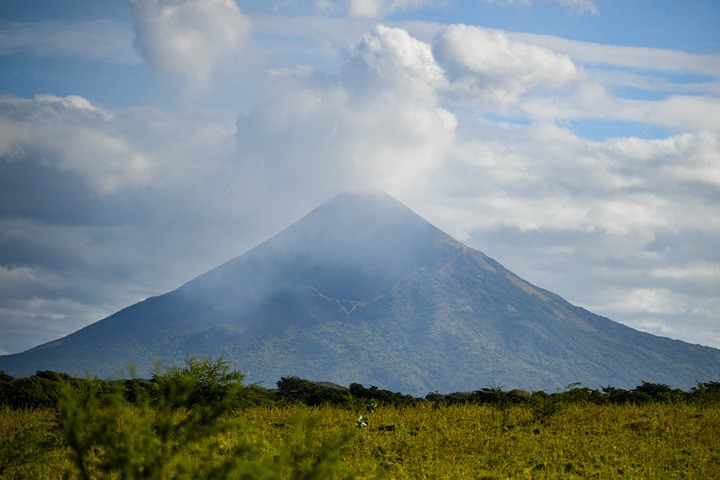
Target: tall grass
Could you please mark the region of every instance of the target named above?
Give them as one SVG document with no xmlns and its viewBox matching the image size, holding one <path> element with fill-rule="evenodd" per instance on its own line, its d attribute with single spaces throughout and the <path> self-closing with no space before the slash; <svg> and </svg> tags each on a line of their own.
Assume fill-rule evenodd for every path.
<svg viewBox="0 0 720 480">
<path fill-rule="evenodd" d="M 400 408 L 382 407 L 366 415 L 367 427 L 357 427 L 358 412 L 346 408 L 293 405 L 278 407 L 253 407 L 226 413 L 211 428 L 175 433 L 163 439 L 158 427 L 162 413 L 155 409 L 143 413 L 134 405 L 101 406 L 84 419 L 83 467 L 73 460 L 73 448 L 57 414 L 47 409 L 0 409 L 0 478 L 249 478 L 309 479 L 344 478 L 373 479 L 398 478 L 427 479 L 484 478 L 720 478 L 720 410 L 717 406 L 682 403 L 654 403 L 642 405 L 612 405 L 572 404 L 540 418 L 525 405 L 513 405 L 502 411 L 495 406 L 471 404 L 435 407 L 431 404 Z M 188 414 L 186 410 L 173 411 L 175 425 L 181 425 Z M 151 467 L 161 454 L 168 454 L 162 470 Z M 102 435 L 97 437 L 98 425 L 104 425 Z"/>
</svg>

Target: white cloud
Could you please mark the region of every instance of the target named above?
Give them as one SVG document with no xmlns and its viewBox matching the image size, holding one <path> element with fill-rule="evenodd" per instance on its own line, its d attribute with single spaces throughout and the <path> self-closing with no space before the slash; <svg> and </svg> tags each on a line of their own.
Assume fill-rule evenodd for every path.
<svg viewBox="0 0 720 480">
<path fill-rule="evenodd" d="M 602 309 L 624 313 L 646 313 L 662 315 L 678 315 L 690 313 L 692 309 L 687 303 L 686 298 L 674 291 L 664 288 L 634 288 L 624 291 L 615 291 L 615 300 L 603 305 Z"/>
<path fill-rule="evenodd" d="M 371 18 L 380 16 L 384 4 L 384 0 L 349 0 L 348 11 L 351 16 L 358 16 Z"/>
<path fill-rule="evenodd" d="M 146 62 L 151 66 L 181 77 L 189 88 L 204 90 L 209 87 L 215 73 L 225 65 L 237 61 L 250 29 L 250 21 L 241 12 L 234 0 L 131 0 L 130 4 L 135 21 L 136 45 Z"/>
<path fill-rule="evenodd" d="M 666 194 L 671 194 L 672 186 L 685 184 L 689 186 L 705 184 L 715 188 L 720 187 L 720 178 L 717 173 L 720 168 L 720 134 L 703 131 L 697 133 L 685 133 L 663 139 L 653 140 L 630 138 L 613 139 L 608 142 L 608 151 L 610 155 L 618 155 L 631 165 L 641 162 L 645 164 L 644 168 L 636 169 L 635 174 L 644 178 L 648 184 L 650 179 L 656 187 L 667 189 Z"/>
<path fill-rule="evenodd" d="M 448 191 L 455 186 L 460 195 L 468 195 L 475 183 L 484 185 L 476 194 L 487 201 L 490 209 L 477 218 L 487 218 L 490 223 L 486 227 L 500 223 L 528 230 L 536 228 L 600 231 L 613 235 L 631 235 L 652 240 L 652 235 L 640 233 L 669 228 L 720 228 L 710 190 L 706 193 L 693 187 L 693 183 L 710 183 L 714 177 L 702 177 L 720 162 L 715 146 L 718 141 L 718 135 L 709 133 L 683 134 L 662 140 L 628 139 L 612 139 L 605 142 L 594 142 L 579 137 L 560 127 L 544 124 L 502 130 L 485 123 L 468 131 L 462 128 L 454 147 L 454 158 L 462 160 L 460 164 L 448 163 Z M 687 215 L 687 207 L 692 207 L 693 215 Z M 467 193 L 463 187 L 468 182 Z"/>
<path fill-rule="evenodd" d="M 398 10 L 402 10 L 412 8 L 418 8 L 425 5 L 433 3 L 432 0 L 348 0 L 348 12 L 350 16 L 369 18 L 377 18 Z"/>
<path fill-rule="evenodd" d="M 39 94 L 34 97 L 35 103 L 51 109 L 55 112 L 62 114 L 80 114 L 84 116 L 97 117 L 106 121 L 112 119 L 112 115 L 106 111 L 94 105 L 86 99 L 77 95 L 69 95 L 65 97 L 60 97 L 50 94 Z"/>
<path fill-rule="evenodd" d="M 381 92 L 391 91 L 394 97 L 403 96 L 411 97 L 418 102 L 433 101 L 436 90 L 444 88 L 447 82 L 441 69 L 436 63 L 429 45 L 413 38 L 403 29 L 386 27 L 379 24 L 371 34 L 364 35 L 361 41 L 353 47 L 343 70 L 344 79 L 356 91 L 363 91 L 372 95 L 376 95 Z"/>
<path fill-rule="evenodd" d="M 623 117 L 646 123 L 658 123 L 667 126 L 676 131 L 710 130 L 716 132 L 720 132 L 720 99 L 716 98 L 696 96 L 686 96 L 674 95 L 664 100 L 656 102 L 647 102 L 636 104 L 638 113 L 634 113 L 630 105 Z"/>
<path fill-rule="evenodd" d="M 538 96 L 526 99 L 520 107 L 528 118 L 537 121 L 553 121 L 595 119 L 610 121 L 623 121 L 662 126 L 676 132 L 706 130 L 720 132 L 720 99 L 705 96 L 675 95 L 659 100 L 639 100 L 623 98 L 612 95 L 601 84 L 590 81 L 579 85 L 576 91 L 571 94 Z"/>
<path fill-rule="evenodd" d="M 364 36 L 348 53 L 349 57 L 339 76 L 328 76 L 310 68 L 277 71 L 264 90 L 262 103 L 238 120 L 238 142 L 243 154 L 276 168 L 265 169 L 272 175 L 266 180 L 274 185 L 278 179 L 291 177 L 297 180 L 291 183 L 300 188 L 311 183 L 316 190 L 334 191 L 373 185 L 396 193 L 411 185 L 439 163 L 452 142 L 457 121 L 454 114 L 440 107 L 434 92 L 445 81 L 440 68 L 434 63 L 429 46 L 412 38 L 403 30 L 378 26 L 372 33 Z"/>
<path fill-rule="evenodd" d="M 559 75 L 567 82 L 554 85 L 556 90 L 522 97 L 534 84 L 523 79 L 544 78 L 530 76 L 521 70 L 514 72 L 509 81 L 504 81 L 500 72 L 511 69 L 513 65 L 494 65 L 488 61 L 483 64 L 498 77 L 496 82 L 503 87 L 496 92 L 510 104 L 517 103 L 523 115 L 532 120 L 559 122 L 570 120 L 596 119 L 615 122 L 622 121 L 663 127 L 672 132 L 701 131 L 720 131 L 720 102 L 717 98 L 720 86 L 712 78 L 720 78 L 720 56 L 693 54 L 672 50 L 593 44 L 544 35 L 499 32 L 508 44 L 531 45 L 533 51 L 544 49 L 556 56 L 568 59 L 575 68 L 578 75 Z M 473 45 L 487 45 L 479 39 L 472 42 L 468 36 L 454 51 L 460 56 L 459 64 L 463 65 L 473 58 Z M 468 82 L 468 92 L 482 92 L 480 81 Z M 534 71 L 542 71 L 539 61 L 522 62 Z M 547 69 L 547 75 L 551 77 L 553 69 Z M 485 102 L 490 109 L 493 102 Z M 510 52 L 505 57 L 514 58 Z M 535 58 L 540 59 L 541 55 L 536 53 Z M 442 56 L 437 55 L 442 64 Z M 630 92 L 626 98 L 625 90 Z"/>
<path fill-rule="evenodd" d="M 628 68 L 639 71 L 646 71 L 702 74 L 720 77 L 720 54 L 698 54 L 666 49 L 628 46 L 610 45 L 586 42 L 553 36 L 518 32 L 507 32 L 508 36 L 515 40 L 543 46 L 559 53 L 567 54 L 574 60 L 579 63 Z"/>
<path fill-rule="evenodd" d="M 197 177 L 201 168 L 196 159 L 212 153 L 224 158 L 227 154 L 223 150 L 230 146 L 233 132 L 232 124 L 222 124 L 223 115 L 208 119 L 189 113 L 192 119 L 151 110 L 121 110 L 111 113 L 78 96 L 61 97 L 45 94 L 31 100 L 8 96 L 0 97 L 0 154 L 8 161 L 33 161 L 62 172 L 70 172 L 82 179 L 88 187 L 98 195 L 111 195 L 152 185 L 158 187 L 183 179 Z M 206 163 L 202 169 L 209 169 Z"/>
<path fill-rule="evenodd" d="M 23 152 L 15 157 L 15 161 L 32 156 L 39 157 L 44 165 L 62 170 L 74 171 L 87 180 L 91 187 L 101 194 L 115 193 L 119 188 L 147 184 L 149 180 L 149 166 L 142 156 L 133 151 L 127 140 L 113 131 L 113 115 L 78 96 L 59 97 L 47 94 L 36 96 L 33 101 L 9 97 L 0 98 L 0 110 L 3 114 L 0 120 L 7 127 L 6 134 L 0 137 L 0 152 Z"/>
<path fill-rule="evenodd" d="M 660 267 L 652 270 L 650 273 L 653 277 L 664 278 L 682 281 L 690 280 L 696 283 L 708 283 L 716 285 L 720 285 L 720 264 L 704 261 L 697 261 L 689 264 L 667 267 Z"/>
<path fill-rule="evenodd" d="M 437 35 L 433 44 L 433 52 L 438 62 L 445 70 L 453 82 L 452 90 L 462 104 L 468 102 L 481 108 L 510 106 L 516 104 L 522 95 L 536 88 L 556 89 L 579 77 L 580 72 L 567 55 L 558 54 L 546 48 L 512 40 L 502 31 L 463 25 L 457 25 L 443 28 Z"/>
</svg>

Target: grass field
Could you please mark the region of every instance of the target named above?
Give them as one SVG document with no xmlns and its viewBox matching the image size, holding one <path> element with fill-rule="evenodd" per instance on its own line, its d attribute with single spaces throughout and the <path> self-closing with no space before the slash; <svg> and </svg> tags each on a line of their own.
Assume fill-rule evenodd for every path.
<svg viewBox="0 0 720 480">
<path fill-rule="evenodd" d="M 22 409 L 3 407 L 0 411 L 0 479 L 53 478 L 272 478 L 303 479 L 317 478 L 400 479 L 605 478 L 652 479 L 657 478 L 720 479 L 720 409 L 716 403 L 656 402 L 642 405 L 574 403 L 538 407 L 526 404 L 501 406 L 472 404 L 440 406 L 427 402 L 416 406 L 376 408 L 372 411 L 330 406 L 308 407 L 302 404 L 250 407 L 224 413 L 210 421 L 193 422 L 191 412 L 182 409 L 170 411 L 127 404 L 96 405 L 85 418 L 47 408 Z"/>
</svg>

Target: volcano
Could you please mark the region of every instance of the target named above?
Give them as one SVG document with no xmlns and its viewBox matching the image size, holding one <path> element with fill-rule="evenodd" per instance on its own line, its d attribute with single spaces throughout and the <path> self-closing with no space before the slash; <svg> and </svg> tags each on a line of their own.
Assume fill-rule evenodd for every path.
<svg viewBox="0 0 720 480">
<path fill-rule="evenodd" d="M 126 375 L 128 363 L 134 365 L 138 376 L 150 376 L 159 360 L 163 365 L 180 364 L 186 355 L 222 357 L 247 375 L 247 380 L 271 387 L 280 377 L 289 375 L 344 384 L 356 382 L 420 396 L 435 390 L 446 392 L 477 390 L 491 384 L 535 390 L 552 390 L 578 381 L 589 387 L 610 386 L 629 388 L 646 381 L 685 388 L 720 378 L 720 350 L 640 332 L 568 303 L 559 296 L 523 280 L 491 258 L 451 238 L 392 197 L 382 193 L 340 194 L 270 239 L 242 255 L 194 279 L 174 291 L 139 302 L 63 338 L 39 346 L 22 353 L 0 357 L 0 370 L 14 376 L 33 375 L 38 369 L 111 378 Z"/>
</svg>

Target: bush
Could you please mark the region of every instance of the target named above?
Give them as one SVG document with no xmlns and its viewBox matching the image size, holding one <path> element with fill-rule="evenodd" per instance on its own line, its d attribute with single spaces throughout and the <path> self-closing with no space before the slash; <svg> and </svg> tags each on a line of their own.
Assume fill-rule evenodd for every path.
<svg viewBox="0 0 720 480">
<path fill-rule="evenodd" d="M 219 464 L 212 458 L 204 458 L 193 466 L 188 463 L 189 453 L 231 428 L 231 424 L 221 417 L 239 404 L 243 394 L 242 373 L 230 370 L 229 363 L 221 360 L 187 358 L 183 367 L 169 367 L 164 374 L 154 376 L 152 382 L 139 379 L 107 382 L 93 380 L 78 385 L 68 381 L 63 384 L 58 406 L 60 425 L 72 453 L 73 463 L 80 478 L 85 479 L 116 475 L 122 478 L 165 478 L 171 471 L 173 477 L 193 477 L 189 472 L 204 472 L 204 478 L 225 478 L 225 474 L 237 466 L 237 459 L 231 458 Z"/>
<path fill-rule="evenodd" d="M 230 368 L 230 363 L 220 358 L 214 361 L 210 358 L 198 359 L 188 356 L 183 367 L 172 366 L 168 368 L 163 375 L 153 375 L 153 382 L 157 384 L 157 393 L 161 398 L 170 401 L 171 406 L 178 408 L 182 407 L 189 408 L 196 406 L 219 408 L 225 410 L 241 405 L 243 389 L 242 381 L 246 375 Z"/>
</svg>

